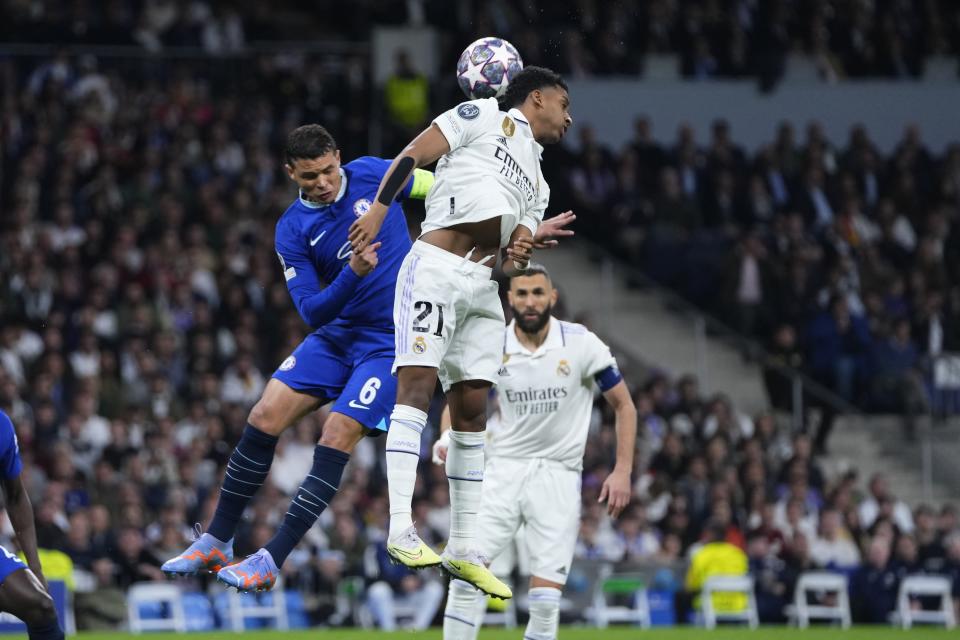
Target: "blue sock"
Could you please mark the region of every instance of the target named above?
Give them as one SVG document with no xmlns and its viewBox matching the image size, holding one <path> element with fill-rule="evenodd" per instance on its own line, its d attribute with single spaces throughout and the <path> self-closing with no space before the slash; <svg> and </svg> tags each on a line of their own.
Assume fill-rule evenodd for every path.
<svg viewBox="0 0 960 640">
<path fill-rule="evenodd" d="M 350 458 L 349 454 L 318 444 L 315 449 L 313 466 L 310 473 L 304 480 L 292 501 L 283 521 L 278 531 L 265 547 L 270 553 L 278 567 L 282 565 L 289 554 L 305 535 L 332 499 L 338 489 L 344 468 Z"/>
<path fill-rule="evenodd" d="M 213 518 L 209 525 L 207 532 L 222 542 L 226 542 L 233 538 L 235 530 L 249 501 L 264 482 L 271 466 L 278 439 L 247 423 L 240 441 L 235 448 L 230 457 L 220 494 L 219 501 Z"/>
<path fill-rule="evenodd" d="M 42 625 L 35 625 L 27 628 L 29 640 L 64 640 L 65 635 L 59 624 L 58 620 L 55 618 L 51 621 Z"/>
</svg>

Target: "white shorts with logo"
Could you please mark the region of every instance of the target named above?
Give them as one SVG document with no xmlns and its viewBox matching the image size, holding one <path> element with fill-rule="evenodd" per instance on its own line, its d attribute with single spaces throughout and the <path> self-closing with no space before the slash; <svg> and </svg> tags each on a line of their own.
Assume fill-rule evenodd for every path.
<svg viewBox="0 0 960 640">
<path fill-rule="evenodd" d="M 397 278 L 394 312 L 396 351 L 393 373 L 403 366 L 437 367 L 440 381 L 445 391 L 455 383 L 468 380 L 485 380 L 495 383 L 502 360 L 503 334 L 505 323 L 497 282 L 491 279 L 492 269 L 429 244 L 417 240 L 403 262 Z"/>
<path fill-rule="evenodd" d="M 524 524 L 524 537 L 529 556 L 529 574 L 564 585 L 570 569 L 579 530 L 581 499 L 581 473 L 553 460 L 495 457 L 487 460 L 485 468 L 482 499 L 478 520 L 476 540 L 481 553 L 494 560 L 511 545 L 520 526 Z"/>
</svg>

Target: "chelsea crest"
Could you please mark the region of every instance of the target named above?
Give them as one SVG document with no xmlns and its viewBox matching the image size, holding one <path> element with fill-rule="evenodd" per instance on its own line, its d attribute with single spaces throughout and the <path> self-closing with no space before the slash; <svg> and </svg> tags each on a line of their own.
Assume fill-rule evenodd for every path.
<svg viewBox="0 0 960 640">
<path fill-rule="evenodd" d="M 363 216 L 369 209 L 371 205 L 371 201 L 365 198 L 355 201 L 353 207 L 353 211 L 357 217 Z"/>
</svg>

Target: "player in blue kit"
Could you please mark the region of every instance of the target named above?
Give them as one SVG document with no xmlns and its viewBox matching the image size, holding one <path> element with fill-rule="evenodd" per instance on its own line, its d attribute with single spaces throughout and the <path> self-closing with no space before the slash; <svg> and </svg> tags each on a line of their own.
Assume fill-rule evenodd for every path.
<svg viewBox="0 0 960 640">
<path fill-rule="evenodd" d="M 0 611 L 11 613 L 26 623 L 29 640 L 61 640 L 65 637 L 59 623 L 53 601 L 47 592 L 39 561 L 32 506 L 21 478 L 22 463 L 20 458 L 18 444 L 13 424 L 7 414 L 0 410 L 0 475 L 7 512 L 27 564 L 22 563 L 18 558 L 0 545 Z"/>
<path fill-rule="evenodd" d="M 284 561 L 333 498 L 352 450 L 364 436 L 385 433 L 395 400 L 396 381 L 391 372 L 394 356 L 393 310 L 395 285 L 400 265 L 411 246 L 406 219 L 397 200 L 424 197 L 434 181 L 432 173 L 423 170 L 414 175 L 391 205 L 377 242 L 355 254 L 347 237 L 351 224 L 368 209 L 391 161 L 365 156 L 341 166 L 339 150 L 330 134 L 320 125 L 303 125 L 289 134 L 285 150 L 285 170 L 301 191 L 277 223 L 275 245 L 291 297 L 303 319 L 315 329 L 279 367 L 251 412 L 241 439 L 229 459 L 216 511 L 207 531 L 180 555 L 161 566 L 167 575 L 191 575 L 201 572 L 217 572 L 218 580 L 244 591 L 270 590 Z M 296 493 L 276 535 L 262 549 L 233 565 L 233 534 L 247 504 L 267 477 L 279 435 L 302 417 L 330 401 L 334 402 L 315 451 L 312 469 Z"/>
</svg>

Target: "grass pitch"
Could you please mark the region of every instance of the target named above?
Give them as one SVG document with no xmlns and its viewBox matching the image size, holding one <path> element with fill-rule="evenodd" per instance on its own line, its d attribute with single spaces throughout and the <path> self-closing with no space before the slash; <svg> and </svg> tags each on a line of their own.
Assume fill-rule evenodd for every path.
<svg viewBox="0 0 960 640">
<path fill-rule="evenodd" d="M 559 640 L 788 640 L 913 640 L 959 638 L 960 633 L 939 628 L 920 627 L 907 631 L 890 627 L 857 627 L 844 631 L 838 628 L 820 627 L 805 630 L 783 627 L 762 627 L 754 631 L 739 627 L 728 627 L 710 631 L 694 627 L 642 630 L 635 627 L 615 627 L 604 630 L 584 627 L 565 627 L 560 630 Z M 386 633 L 374 630 L 335 629 L 282 632 L 269 630 L 245 632 L 241 634 L 224 631 L 185 634 L 163 633 L 148 633 L 138 636 L 127 633 L 81 633 L 76 636 L 80 640 L 118 640 L 130 638 L 149 640 L 348 640 L 442 640 L 442 629 L 435 628 L 424 632 L 404 632 Z M 482 630 L 478 640 L 521 640 L 523 633 L 523 626 L 513 630 L 506 630 L 494 628 Z"/>
</svg>

